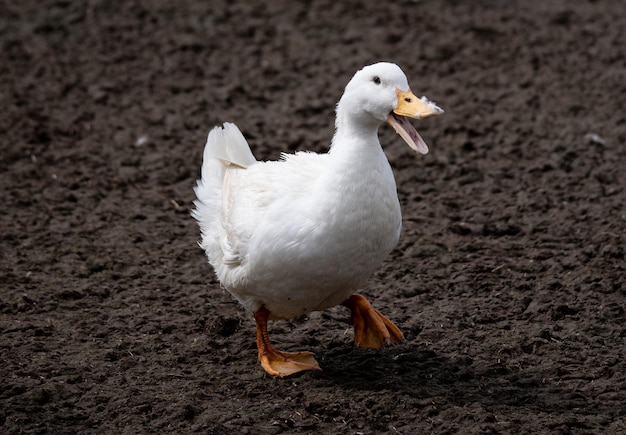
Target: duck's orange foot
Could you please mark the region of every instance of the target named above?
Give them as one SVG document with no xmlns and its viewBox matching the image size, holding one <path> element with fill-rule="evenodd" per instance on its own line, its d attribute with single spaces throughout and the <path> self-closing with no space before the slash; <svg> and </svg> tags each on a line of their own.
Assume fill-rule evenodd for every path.
<svg viewBox="0 0 626 435">
<path fill-rule="evenodd" d="M 257 339 L 258 357 L 264 370 L 270 375 L 283 377 L 292 375 L 299 372 L 307 370 L 320 370 L 319 365 L 311 352 L 299 352 L 295 353 L 283 352 L 275 349 L 272 345 L 270 341 L 267 329 L 267 324 L 269 316 L 269 311 L 264 307 L 262 307 L 254 313 L 257 331 Z"/>
<path fill-rule="evenodd" d="M 341 304 L 351 309 L 350 323 L 354 328 L 354 334 L 355 346 L 367 348 L 378 348 L 389 345 L 393 343 L 400 343 L 403 339 L 403 334 L 392 322 L 372 306 L 366 298 L 358 294 L 354 294 Z"/>
<path fill-rule="evenodd" d="M 262 366 L 267 373 L 273 376 L 281 376 L 279 377 L 289 376 L 302 371 L 309 370 L 320 370 L 319 365 L 311 352 L 304 352 L 292 353 L 282 352 L 272 348 L 270 352 L 266 348 L 264 352 L 259 351 L 259 360 Z"/>
</svg>

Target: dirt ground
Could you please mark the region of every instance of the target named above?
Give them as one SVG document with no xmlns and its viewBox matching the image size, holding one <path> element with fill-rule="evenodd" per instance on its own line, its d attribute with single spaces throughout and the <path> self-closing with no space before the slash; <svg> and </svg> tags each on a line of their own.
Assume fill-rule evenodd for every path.
<svg viewBox="0 0 626 435">
<path fill-rule="evenodd" d="M 0 433 L 335 433 L 340 434 L 419 433 L 626 433 L 626 13 L 626 2 L 577 0 L 515 1 L 496 0 L 350 1 L 45 1 L 0 1 L 0 137 Z M 414 123 L 432 149 L 426 157 L 414 154 L 388 126 L 381 127 L 381 138 L 396 175 L 405 222 L 400 243 L 362 292 L 404 331 L 407 341 L 381 351 L 354 349 L 344 307 L 270 325 L 273 340 L 283 350 L 314 351 L 324 371 L 283 379 L 268 378 L 257 363 L 253 319 L 220 288 L 198 245 L 199 231 L 190 214 L 206 134 L 213 125 L 232 120 L 243 129 L 258 159 L 277 159 L 281 151 L 326 150 L 333 132 L 334 106 L 355 70 L 379 60 L 395 61 L 404 69 L 416 94 L 429 96 L 446 110 L 445 116 Z"/>
</svg>

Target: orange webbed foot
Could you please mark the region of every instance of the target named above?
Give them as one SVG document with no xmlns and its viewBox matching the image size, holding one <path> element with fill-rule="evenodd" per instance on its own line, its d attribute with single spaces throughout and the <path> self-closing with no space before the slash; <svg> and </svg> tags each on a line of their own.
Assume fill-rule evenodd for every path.
<svg viewBox="0 0 626 435">
<path fill-rule="evenodd" d="M 270 375 L 283 377 L 292 375 L 299 372 L 307 370 L 320 370 L 319 365 L 311 352 L 297 352 L 293 353 L 280 351 L 274 348 L 270 341 L 267 328 L 267 324 L 269 316 L 269 311 L 264 307 L 262 307 L 254 313 L 256 323 L 258 356 L 260 362 L 265 371 Z"/>
<path fill-rule="evenodd" d="M 396 325 L 374 308 L 366 298 L 362 295 L 354 294 L 341 304 L 351 309 L 350 323 L 354 328 L 354 334 L 355 346 L 367 348 L 379 348 L 395 343 L 400 343 L 403 339 L 403 335 Z"/>
</svg>

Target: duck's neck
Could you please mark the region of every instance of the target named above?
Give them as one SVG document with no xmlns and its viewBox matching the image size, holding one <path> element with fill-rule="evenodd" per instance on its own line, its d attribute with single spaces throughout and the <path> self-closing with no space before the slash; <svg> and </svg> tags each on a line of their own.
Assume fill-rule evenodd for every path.
<svg viewBox="0 0 626 435">
<path fill-rule="evenodd" d="M 340 103 L 337 110 L 336 129 L 332 142 L 330 150 L 331 160 L 339 165 L 349 165 L 353 167 L 361 165 L 378 164 L 381 157 L 386 161 L 378 139 L 378 130 L 380 122 L 371 117 L 369 114 L 363 113 L 360 116 L 353 113 L 348 116 L 344 111 Z"/>
</svg>

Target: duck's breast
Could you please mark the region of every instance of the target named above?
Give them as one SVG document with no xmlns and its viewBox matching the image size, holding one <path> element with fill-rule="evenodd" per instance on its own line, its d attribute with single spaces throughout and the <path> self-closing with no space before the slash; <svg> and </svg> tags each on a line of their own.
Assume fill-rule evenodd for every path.
<svg viewBox="0 0 626 435">
<path fill-rule="evenodd" d="M 337 178 L 335 186 L 324 183 L 312 184 L 309 189 L 296 196 L 284 196 L 271 205 L 250 238 L 248 254 L 249 285 L 238 293 L 255 301 L 252 305 L 264 304 L 276 317 L 291 317 L 311 311 L 324 309 L 339 304 L 357 290 L 376 269 L 397 243 L 401 226 L 401 214 L 392 172 L 385 158 L 385 162 L 366 176 L 354 177 L 347 173 Z"/>
</svg>

